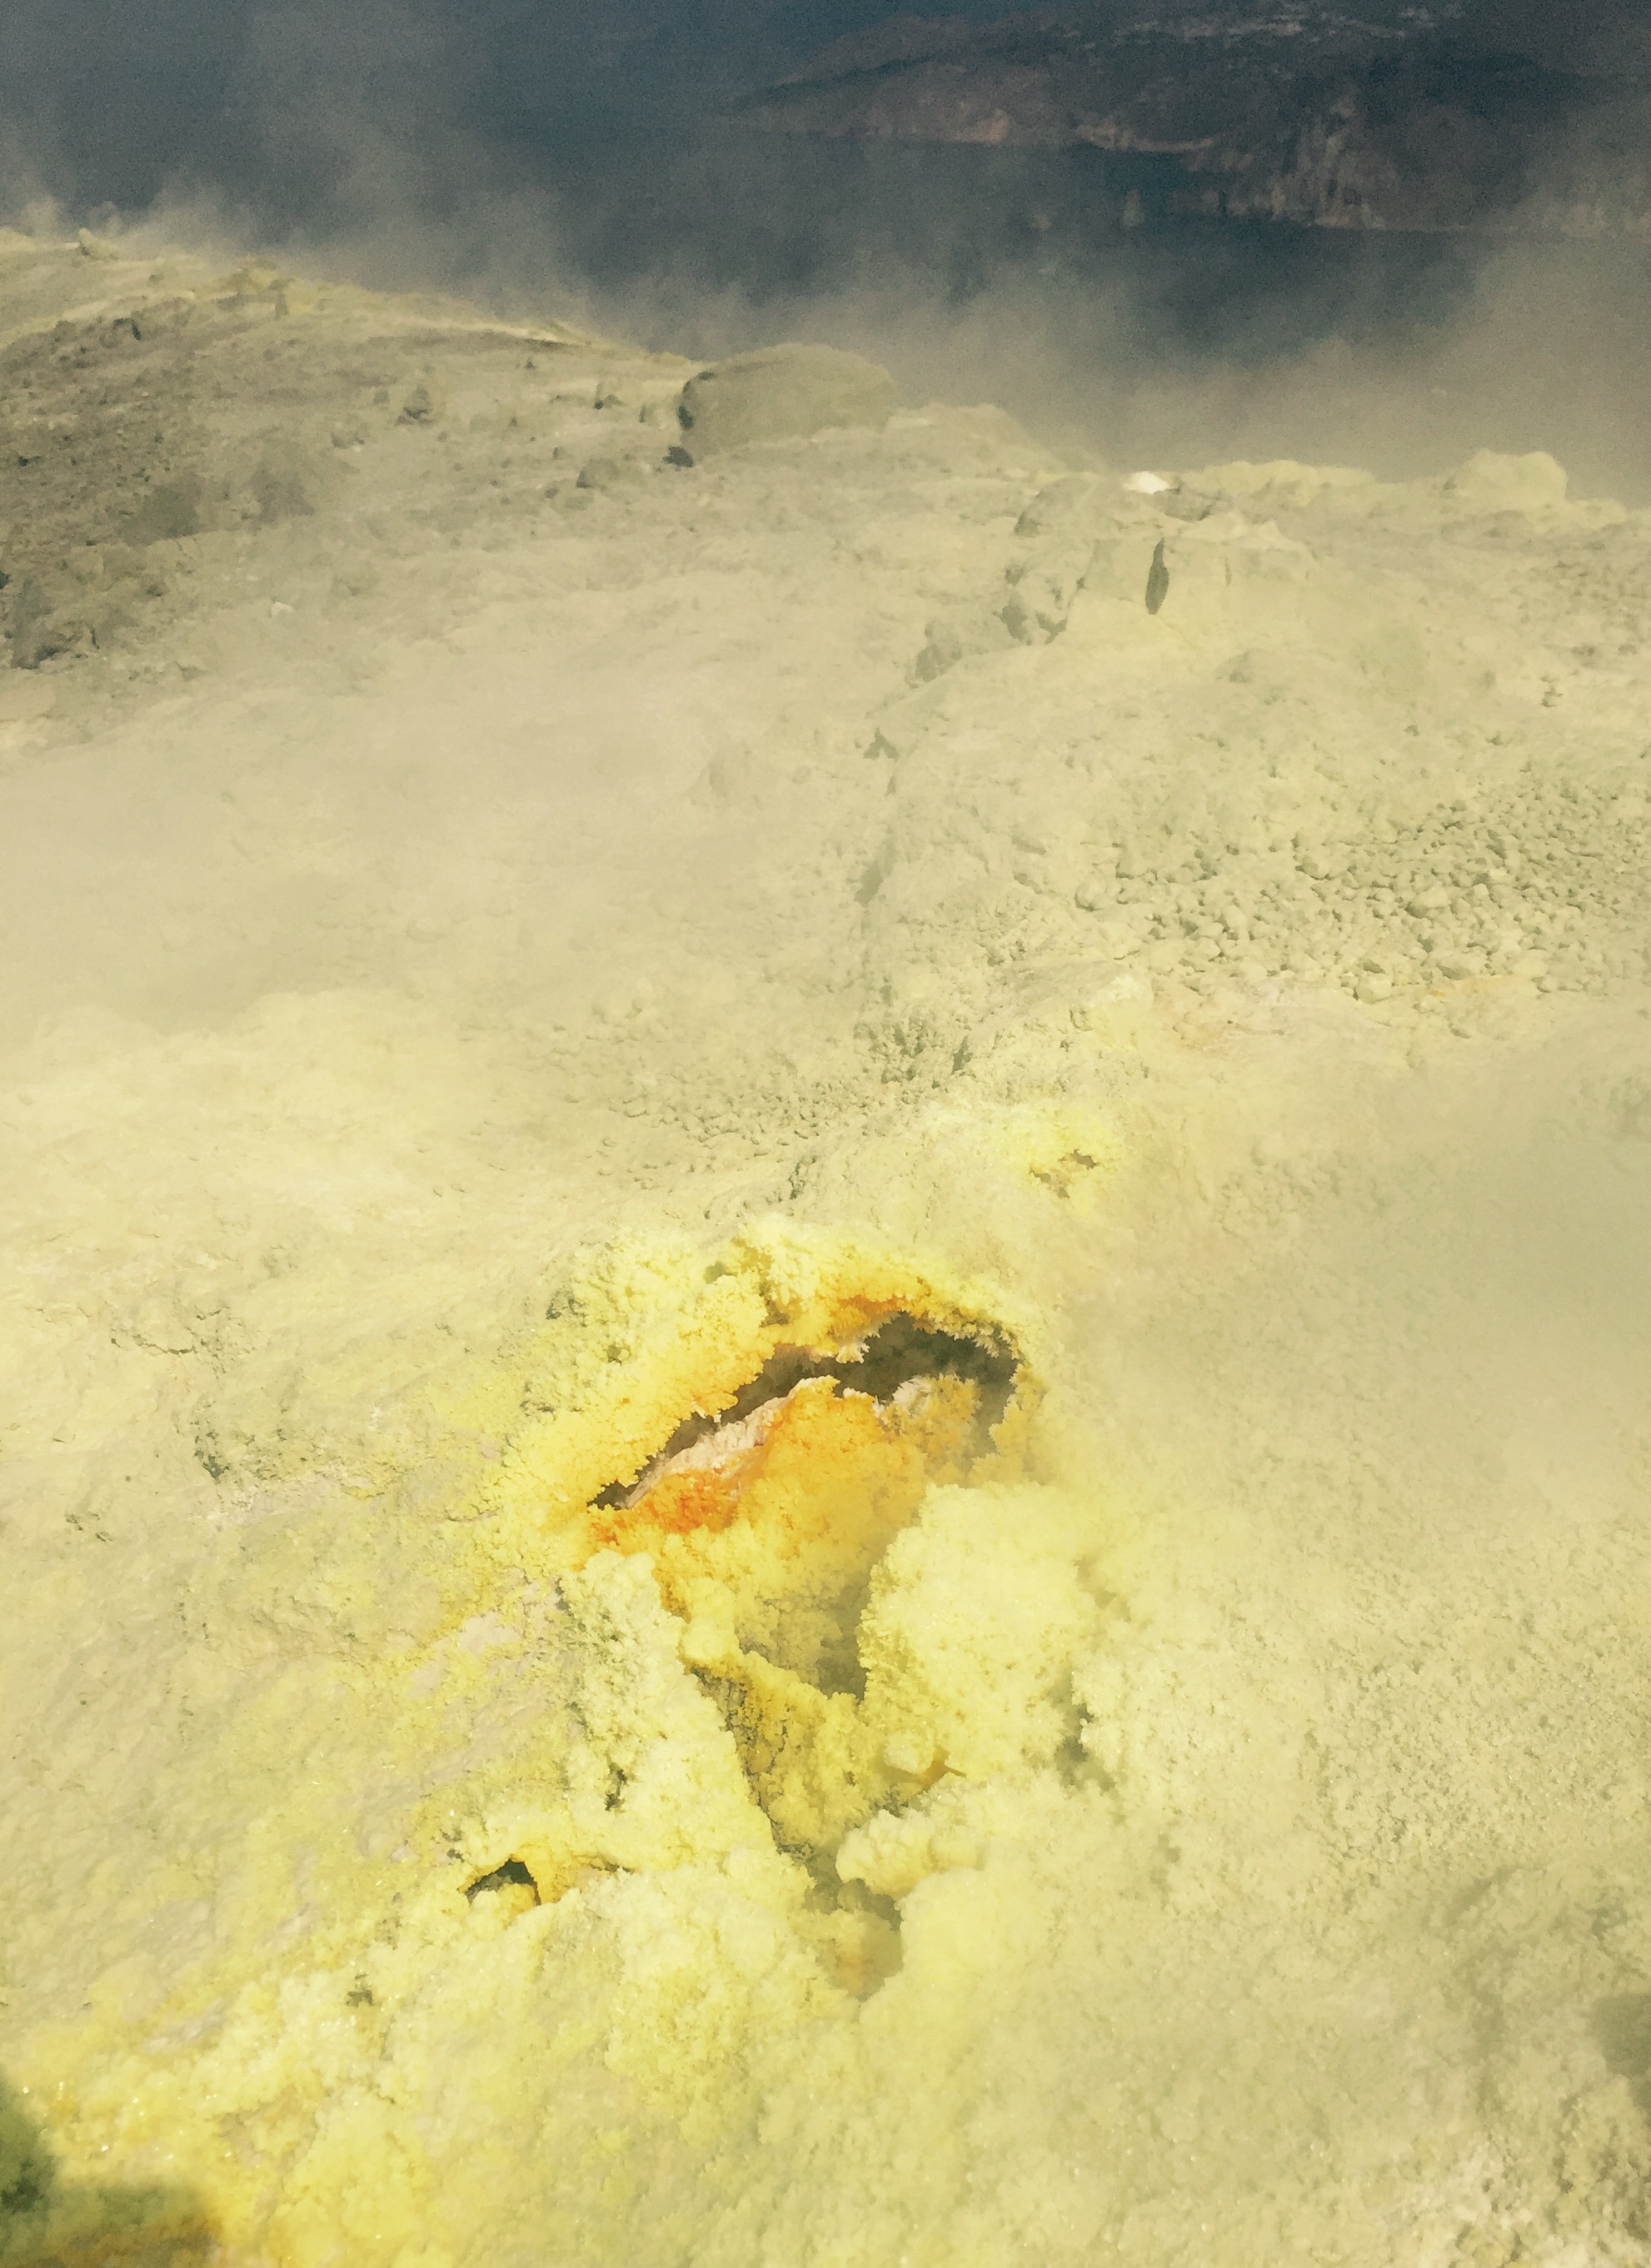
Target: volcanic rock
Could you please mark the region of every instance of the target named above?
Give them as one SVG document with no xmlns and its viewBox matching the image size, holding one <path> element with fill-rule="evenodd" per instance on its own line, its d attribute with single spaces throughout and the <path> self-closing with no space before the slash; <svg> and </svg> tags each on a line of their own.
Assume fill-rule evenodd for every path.
<svg viewBox="0 0 1651 2268">
<path fill-rule="evenodd" d="M 881 431 L 897 403 L 895 385 L 886 370 L 855 355 L 823 345 L 787 343 L 727 359 L 702 372 L 684 387 L 677 413 L 688 455 L 696 462 L 749 443 L 805 438 L 827 430 L 856 427 Z"/>
</svg>

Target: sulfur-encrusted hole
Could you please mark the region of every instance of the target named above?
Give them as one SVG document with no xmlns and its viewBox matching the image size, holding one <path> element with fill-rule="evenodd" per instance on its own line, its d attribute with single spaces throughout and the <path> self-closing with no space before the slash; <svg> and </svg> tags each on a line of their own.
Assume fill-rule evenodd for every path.
<svg viewBox="0 0 1651 2268">
<path fill-rule="evenodd" d="M 827 1902 L 849 1926 L 843 1929 L 835 1965 L 838 1981 L 858 1999 L 868 1999 L 902 1968 L 903 1956 L 900 1910 L 893 1899 L 870 1892 L 859 1882 L 837 1883 L 833 1880 Z"/>
<path fill-rule="evenodd" d="M 541 1902 L 537 1881 L 528 1867 L 519 1859 L 512 1858 L 498 1867 L 475 1879 L 466 1887 L 465 1896 L 473 1904 L 479 1896 L 488 1894 L 512 1893 L 513 1904 L 536 1905 Z"/>
<path fill-rule="evenodd" d="M 879 1734 L 862 1712 L 866 1680 L 858 1640 L 874 1571 L 934 1485 L 969 1485 L 1000 1452 L 999 1438 L 1020 1383 L 1016 1356 L 1004 1336 L 986 1324 L 973 1336 L 900 1312 L 886 1317 L 856 1344 L 824 1351 L 784 1345 L 720 1410 L 687 1416 L 635 1481 L 605 1489 L 587 1511 L 591 1547 L 650 1555 L 663 1603 L 682 1624 L 682 1655 L 718 1703 L 778 1843 L 807 1863 L 823 1892 L 834 1884 L 833 1856 L 844 1835 L 878 1808 L 910 1800 L 944 1775 L 945 1757 Z"/>
<path fill-rule="evenodd" d="M 593 1498 L 593 1508 L 607 1510 L 632 1507 L 642 1500 L 661 1476 L 688 1452 L 714 1437 L 724 1437 L 763 1410 L 783 1400 L 807 1380 L 822 1379 L 880 1403 L 891 1403 L 903 1387 L 925 1380 L 953 1379 L 974 1385 L 977 1397 L 973 1417 L 977 1455 L 988 1447 L 991 1431 L 1001 1421 L 1015 1386 L 1017 1366 L 1013 1351 L 998 1336 L 967 1337 L 932 1328 L 907 1314 L 888 1317 L 856 1347 L 827 1356 L 800 1346 L 782 1346 L 732 1402 L 715 1413 L 694 1412 L 685 1418 L 638 1479 L 611 1483 Z"/>
</svg>

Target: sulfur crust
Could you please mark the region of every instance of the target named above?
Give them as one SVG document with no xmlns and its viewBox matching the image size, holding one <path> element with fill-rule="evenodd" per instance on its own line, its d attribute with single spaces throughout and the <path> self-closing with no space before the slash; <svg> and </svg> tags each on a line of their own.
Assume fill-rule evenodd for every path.
<svg viewBox="0 0 1651 2268">
<path fill-rule="evenodd" d="M 750 1233 L 710 1270 L 697 1256 L 614 1255 L 573 1295 L 579 1319 L 577 1333 L 551 1325 L 524 1350 L 522 1369 L 548 1410 L 513 1430 L 499 1473 L 475 1502 L 515 1541 L 523 1530 L 548 1525 L 564 1533 L 593 1496 L 615 1480 L 632 1480 L 685 1415 L 725 1407 L 782 1344 L 831 1353 L 854 1345 L 884 1317 L 904 1310 L 963 1334 L 992 1328 L 995 1310 L 985 1287 L 951 1281 L 939 1268 L 920 1269 L 841 1239 L 787 1229 Z M 604 1328 L 642 1357 L 634 1366 L 615 1366 L 598 1353 Z M 460 1422 L 491 1413 L 499 1389 L 494 1383 L 451 1414 Z"/>
<path fill-rule="evenodd" d="M 417 1772 L 441 1747 L 443 1716 L 482 1687 L 496 1651 L 522 1647 L 521 1595 L 500 1598 L 503 1570 L 527 1570 L 538 1609 L 553 1594 L 557 1657 L 545 1660 L 532 1719 L 414 1810 L 391 1868 L 353 1862 L 328 1828 L 342 1792 L 323 1769 L 289 1786 L 242 1855 L 235 1932 L 156 2017 L 177 2050 L 141 2053 L 114 2010 L 37 2041 L 42 2065 L 86 2075 L 58 2119 L 113 2133 L 129 2162 L 165 2142 L 168 2172 L 206 2194 L 226 2257 L 303 2268 L 346 2257 L 437 2267 L 458 2258 L 475 2186 L 520 2170 L 526 2135 L 590 2081 L 591 2058 L 630 2090 L 631 2112 L 704 2148 L 748 2115 L 754 2025 L 776 2055 L 806 2036 L 811 2055 L 851 2056 L 858 2007 L 898 1958 L 894 1931 L 854 1885 L 916 1881 L 978 1854 L 979 1837 L 957 1793 L 1050 1753 L 1065 1729 L 1046 1692 L 1086 1623 L 1072 1518 L 1022 1476 L 1034 1375 L 1030 1364 L 984 1457 L 957 1455 L 974 1389 L 944 1386 L 910 1413 L 804 1382 L 767 1441 L 737 1519 L 715 1529 L 651 1530 L 649 1498 L 622 1519 L 590 1504 L 601 1486 L 631 1480 L 686 1416 L 724 1408 L 782 1346 L 841 1357 L 896 1313 L 935 1329 L 1007 1344 L 1013 1304 L 994 1288 L 845 1237 L 748 1229 L 716 1256 L 633 1242 L 597 1256 L 503 1367 L 443 1401 L 434 1439 L 447 1447 L 529 1404 L 514 1433 L 427 1518 L 424 1558 L 446 1605 L 432 1641 L 353 1673 L 352 1708 L 382 1730 L 384 1773 Z M 775 1617 L 868 1577 L 866 1698 L 824 1691 L 777 1659 Z M 1037 1634 L 1024 1661 L 980 1597 L 947 1594 L 888 1546 L 932 1525 L 941 1565 L 957 1550 L 959 1507 L 1027 1595 Z M 911 1813 L 900 1859 L 835 1857 L 852 1829 Z M 586 2134 L 582 2164 L 556 2144 L 558 2195 L 601 2182 L 602 2141 Z M 297 1895 L 317 1924 L 273 1965 L 268 1931 Z M 233 1732 L 240 1770 L 273 1784 L 278 1763 L 246 1719 Z M 530 1872 L 534 1887 L 465 1893 L 508 1859 Z M 938 1787 L 950 1812 L 927 1840 L 914 1807 Z M 851 1899 L 820 1897 L 820 1864 Z M 720 1679 L 737 1697 L 725 1713 L 710 1696 Z"/>
<path fill-rule="evenodd" d="M 1639 2261 L 1651 2171 L 1647 1368 L 1651 1079 L 1646 1064 L 1647 518 L 1569 495 L 1551 459 L 1494 456 L 1404 483 L 1291 461 L 1212 467 L 1151 492 L 1059 465 L 1002 416 L 945 407 L 683 474 L 660 460 L 682 364 L 329 284 L 11 245 L 0 329 L 19 403 L 0 610 L 67 645 L 0 673 L 0 895 L 20 947 L 7 967 L 0 1718 L 0 2259 L 261 2268 L 990 2268 L 1028 2263 Z M 128 544 L 137 496 L 196 468 L 200 534 Z M 859 1393 L 851 1350 L 904 1329 L 922 1363 Z M 265 518 L 275 476 L 313 482 L 313 512 Z"/>
</svg>

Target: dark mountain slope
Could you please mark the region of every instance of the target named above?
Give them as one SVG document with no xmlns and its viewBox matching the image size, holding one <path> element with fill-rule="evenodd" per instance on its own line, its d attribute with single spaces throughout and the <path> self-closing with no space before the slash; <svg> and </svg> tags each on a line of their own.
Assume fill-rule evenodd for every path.
<svg viewBox="0 0 1651 2268">
<path fill-rule="evenodd" d="M 1485 10 L 1439 21 L 1417 10 L 1399 22 L 1372 23 L 1324 9 L 1141 18 L 1112 7 L 1020 13 L 984 26 L 907 17 L 833 45 L 793 77 L 753 98 L 749 114 L 769 129 L 836 138 L 1053 149 L 1087 145 L 1125 160 L 1158 160 L 1156 196 L 1169 212 L 1288 221 L 1320 226 L 1435 231 L 1515 226 L 1583 234 L 1651 232 L 1651 40 L 1637 16 L 1554 25 L 1532 12 Z"/>
</svg>

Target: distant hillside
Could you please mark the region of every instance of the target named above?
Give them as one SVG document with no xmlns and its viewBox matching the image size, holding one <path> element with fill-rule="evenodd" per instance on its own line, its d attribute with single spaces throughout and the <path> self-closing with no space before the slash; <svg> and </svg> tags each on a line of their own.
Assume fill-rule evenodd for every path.
<svg viewBox="0 0 1651 2268">
<path fill-rule="evenodd" d="M 1651 233 L 1651 31 L 1638 15 L 1552 17 L 1521 8 L 1432 12 L 1418 9 L 1382 22 L 1310 7 L 1146 16 L 1093 6 L 1021 12 L 985 26 L 905 16 L 835 43 L 788 78 L 750 98 L 748 114 L 770 130 L 867 142 L 902 141 L 1048 149 L 1087 145 L 1125 159 L 1157 161 L 1153 197 L 1165 213 L 1283 221 L 1327 227 L 1434 231 L 1514 227 L 1567 234 Z"/>
</svg>

